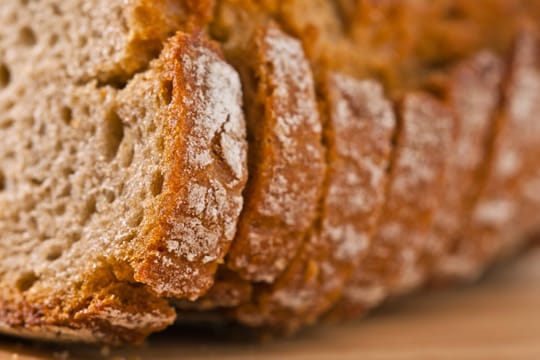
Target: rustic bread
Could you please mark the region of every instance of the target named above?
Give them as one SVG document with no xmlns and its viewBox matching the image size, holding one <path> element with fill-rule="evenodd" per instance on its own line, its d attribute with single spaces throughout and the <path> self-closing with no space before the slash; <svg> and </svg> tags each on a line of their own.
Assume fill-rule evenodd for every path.
<svg viewBox="0 0 540 360">
<path fill-rule="evenodd" d="M 47 332 L 81 340 L 102 339 L 109 342 L 134 341 L 173 322 L 176 313 L 161 296 L 197 297 L 212 284 L 217 264 L 222 260 L 235 233 L 237 218 L 242 206 L 241 194 L 246 178 L 246 144 L 240 85 L 237 73 L 223 61 L 215 45 L 205 40 L 203 35 L 177 35 L 168 41 L 160 57 L 145 70 L 133 76 L 123 89 L 99 83 L 94 56 L 79 66 L 95 73 L 89 81 L 69 70 L 79 46 L 66 36 L 71 32 L 58 30 L 57 46 L 50 46 L 47 27 L 64 19 L 89 23 L 93 30 L 85 30 L 86 37 L 96 33 L 105 17 L 85 12 L 86 3 L 80 2 L 81 16 L 58 3 L 32 2 L 24 5 L 2 5 L 2 16 L 18 18 L 18 26 L 2 27 L 2 62 L 9 71 L 9 81 L 2 90 L 2 131 L 8 142 L 2 149 L 2 191 L 0 201 L 5 209 L 1 215 L 1 327 L 8 331 L 34 332 L 41 337 Z M 104 3 L 100 5 L 102 13 L 125 11 L 122 2 Z M 122 22 L 107 21 L 111 34 L 122 30 Z M 111 57 L 121 59 L 125 50 L 121 48 Z M 60 13 L 72 14 L 74 18 L 53 13 L 53 9 Z M 56 61 L 58 53 L 65 59 Z M 30 30 L 34 40 L 29 42 Z"/>
<path fill-rule="evenodd" d="M 19 0 L 0 3 L 0 130 L 4 142 L 0 147 L 0 331 L 34 338 L 112 343 L 137 342 L 185 316 L 206 314 L 250 326 L 292 332 L 325 316 L 350 317 L 380 303 L 383 299 L 416 289 L 425 281 L 477 277 L 490 263 L 519 249 L 527 235 L 540 229 L 539 192 L 540 128 L 536 122 L 540 101 L 540 45 L 537 33 L 540 5 L 526 0 L 433 1 L 277 0 L 116 0 L 102 1 Z"/>
</svg>

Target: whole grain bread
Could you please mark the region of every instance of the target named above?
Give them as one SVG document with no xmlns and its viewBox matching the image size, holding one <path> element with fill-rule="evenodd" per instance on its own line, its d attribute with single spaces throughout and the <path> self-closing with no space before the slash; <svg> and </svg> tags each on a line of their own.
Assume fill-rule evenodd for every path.
<svg viewBox="0 0 540 360">
<path fill-rule="evenodd" d="M 346 0 L 91 0 L 0 1 L 0 215 L 0 332 L 41 339 L 119 344 L 137 342 L 180 319 L 201 314 L 254 327 L 291 332 L 325 317 L 349 318 L 393 296 L 416 289 L 426 281 L 477 278 L 489 264 L 520 249 L 528 234 L 540 230 L 540 139 L 538 122 L 540 77 L 539 3 L 523 0 L 416 0 L 406 1 Z"/>
<path fill-rule="evenodd" d="M 133 40 L 123 29 L 123 21 L 113 21 L 86 11 L 86 2 L 77 3 L 81 19 L 71 8 L 74 2 L 32 2 L 24 5 L 2 3 L 2 16 L 18 18 L 17 33 L 2 26 L 2 60 L 10 75 L 1 98 L 8 103 L 2 114 L 3 132 L 8 142 L 2 152 L 2 191 L 0 200 L 5 210 L 1 214 L 1 328 L 15 331 L 57 334 L 86 341 L 99 340 L 111 342 L 135 341 L 174 322 L 175 312 L 163 296 L 196 297 L 212 285 L 217 265 L 223 258 L 234 235 L 247 173 L 245 128 L 238 75 L 222 58 L 216 45 L 206 40 L 202 34 L 173 36 L 166 42 L 160 57 L 148 64 L 148 69 L 133 75 L 124 88 L 116 86 L 116 73 L 112 84 L 105 84 L 98 74 L 112 64 L 95 64 L 100 59 L 93 56 L 81 61 L 79 73 L 71 73 L 70 66 L 79 53 L 78 36 L 73 44 L 67 30 L 45 31 L 49 25 L 63 20 L 90 24 L 84 35 L 118 32 L 125 43 Z M 100 12 L 129 11 L 120 1 L 113 5 L 102 2 Z M 112 60 L 133 57 L 120 48 L 110 54 Z M 87 80 L 82 72 L 85 66 L 94 78 Z M 56 45 L 49 44 L 51 35 L 56 35 Z M 98 55 L 110 50 L 93 49 Z M 108 25 L 99 31 L 103 20 Z M 116 47 L 119 40 L 109 39 Z"/>
</svg>

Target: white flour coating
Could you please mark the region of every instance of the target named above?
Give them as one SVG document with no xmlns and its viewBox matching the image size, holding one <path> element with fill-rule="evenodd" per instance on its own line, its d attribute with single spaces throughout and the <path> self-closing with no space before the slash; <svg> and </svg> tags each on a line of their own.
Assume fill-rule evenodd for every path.
<svg viewBox="0 0 540 360">
<path fill-rule="evenodd" d="M 389 161 L 391 149 L 391 139 L 395 125 L 395 119 L 391 104 L 384 96 L 381 84 L 371 81 L 359 81 L 336 73 L 328 79 L 329 90 L 328 99 L 330 109 L 330 122 L 328 126 L 332 128 L 334 148 L 329 151 L 333 156 L 330 160 L 328 186 L 322 206 L 322 221 L 320 233 L 312 233 L 309 238 L 309 246 L 303 248 L 307 258 L 305 266 L 318 268 L 317 278 L 300 285 L 294 282 L 280 287 L 273 296 L 280 306 L 296 311 L 308 311 L 314 307 L 324 309 L 327 294 L 343 289 L 349 272 L 344 269 L 352 267 L 368 247 L 375 223 L 383 204 L 385 179 L 384 173 Z"/>
<path fill-rule="evenodd" d="M 395 155 L 390 186 L 380 224 L 367 257 L 353 279 L 351 286 L 356 289 L 360 297 L 365 297 L 361 289 L 366 287 L 366 294 L 376 293 L 375 300 L 381 300 L 384 294 L 409 290 L 423 275 L 418 272 L 417 263 L 418 257 L 429 247 L 431 224 L 431 218 L 438 206 L 442 194 L 441 181 L 451 149 L 453 129 L 453 121 L 451 113 L 429 96 L 412 94 L 406 97 L 402 106 L 402 124 Z M 369 298 L 365 300 L 360 299 L 359 305 L 372 305 Z M 385 265 L 383 272 L 372 272 L 371 268 L 378 268 Z M 355 301 L 350 296 L 348 301 Z"/>
<path fill-rule="evenodd" d="M 515 212 L 516 208 L 515 209 L 516 204 L 512 201 L 503 199 L 493 199 L 488 201 L 484 201 L 478 204 L 476 210 L 475 210 L 473 219 L 484 226 L 499 226 L 508 223 L 512 218 Z"/>
<path fill-rule="evenodd" d="M 285 308 L 295 311 L 299 312 L 305 309 L 307 304 L 309 304 L 320 295 L 313 291 L 308 288 L 308 290 L 302 289 L 290 289 L 286 288 L 275 292 L 272 294 L 272 298 L 276 303 Z"/>
<path fill-rule="evenodd" d="M 261 172 L 264 176 L 250 184 L 253 202 L 243 212 L 238 233 L 242 235 L 236 239 L 229 256 L 229 261 L 242 275 L 255 280 L 271 282 L 281 273 L 294 255 L 303 240 L 303 234 L 312 223 L 318 202 L 323 178 L 324 159 L 321 141 L 322 132 L 315 92 L 313 76 L 300 42 L 288 36 L 275 27 L 271 26 L 260 36 L 258 44 L 258 66 L 259 76 L 258 91 L 264 94 L 264 118 L 250 120 L 267 122 L 262 127 L 269 130 L 260 136 L 270 141 L 263 147 L 269 150 L 270 155 L 264 159 L 264 168 L 254 170 Z M 235 252 L 236 245 L 243 251 Z M 257 219 L 266 219 L 258 224 Z"/>
<path fill-rule="evenodd" d="M 226 244 L 232 240 L 237 219 L 242 205 L 241 188 L 246 177 L 246 156 L 245 126 L 241 103 L 241 85 L 236 71 L 222 60 L 212 51 L 204 47 L 196 47 L 196 56 L 186 53 L 181 57 L 182 72 L 194 81 L 186 85 L 190 93 L 181 99 L 186 112 L 184 116 L 192 121 L 193 127 L 186 132 L 187 166 L 185 170 L 192 174 L 185 200 L 179 203 L 177 211 L 186 215 L 181 219 L 171 219 L 170 229 L 167 244 L 168 251 L 189 261 L 201 261 L 205 263 L 217 260 Z M 230 169 L 233 181 L 222 183 L 214 178 L 214 172 L 210 168 L 220 161 L 225 162 Z M 210 150 L 215 139 L 218 139 L 220 158 L 216 158 Z M 203 173 L 202 177 L 195 176 Z"/>
<path fill-rule="evenodd" d="M 272 64 L 269 68 L 269 75 L 273 88 L 271 97 L 277 125 L 274 129 L 275 135 L 282 145 L 280 150 L 281 158 L 277 161 L 264 203 L 261 207 L 262 214 L 268 216 L 283 216 L 286 224 L 292 226 L 300 223 L 304 228 L 309 225 L 305 219 L 307 214 L 313 213 L 315 204 L 305 200 L 314 198 L 316 189 L 301 188 L 297 185 L 305 183 L 307 174 L 302 168 L 310 167 L 321 161 L 322 157 L 319 144 L 321 133 L 321 127 L 314 90 L 313 78 L 300 42 L 293 38 L 286 36 L 276 28 L 270 26 L 264 39 L 266 50 L 264 54 L 265 60 Z M 297 177 L 295 181 L 290 180 L 291 175 Z"/>
<path fill-rule="evenodd" d="M 512 231 L 517 237 L 521 237 L 520 232 L 531 226 L 540 223 L 538 215 L 540 203 L 531 196 L 537 180 L 540 154 L 537 149 L 540 136 L 540 124 L 538 120 L 540 97 L 540 48 L 537 39 L 529 34 L 522 34 L 516 43 L 509 80 L 504 90 L 507 98 L 504 121 L 501 127 L 493 159 L 494 164 L 485 189 L 474 210 L 472 226 L 466 236 L 478 239 L 472 245 L 464 248 L 463 258 L 483 258 L 498 256 L 510 240 L 507 229 Z M 477 267 L 481 267 L 481 262 L 477 259 Z"/>
<path fill-rule="evenodd" d="M 368 308 L 378 305 L 384 298 L 386 294 L 385 288 L 381 286 L 357 286 L 350 284 L 344 291 L 343 295 L 346 300 L 351 303 L 360 305 L 364 306 Z"/>
<path fill-rule="evenodd" d="M 325 201 L 325 211 L 322 230 L 322 235 L 327 237 L 333 247 L 334 257 L 340 261 L 355 261 L 367 248 L 375 220 L 382 205 L 385 180 L 384 176 L 389 159 L 391 138 L 396 122 L 391 103 L 384 96 L 382 86 L 375 81 L 359 81 L 340 74 L 334 74 L 329 81 L 330 90 L 329 99 L 331 108 L 330 121 L 336 138 L 334 151 L 336 157 L 331 165 L 330 182 Z"/>
<path fill-rule="evenodd" d="M 482 52 L 458 67 L 453 76 L 450 91 L 452 104 L 455 110 L 458 123 L 455 150 L 450 156 L 447 174 L 447 187 L 453 191 L 445 191 L 444 200 L 436 216 L 434 239 L 429 243 L 440 244 L 439 248 L 433 247 L 432 253 L 438 258 L 436 267 L 438 273 L 453 276 L 464 274 L 472 269 L 468 255 L 461 259 L 459 255 L 449 254 L 447 249 L 458 246 L 460 242 L 471 243 L 471 237 L 478 238 L 474 235 L 461 237 L 463 230 L 463 224 L 467 223 L 474 215 L 469 210 L 470 197 L 478 191 L 479 182 L 478 171 L 486 167 L 486 158 L 488 150 L 487 141 L 492 135 L 493 124 L 500 101 L 500 90 L 504 75 L 505 68 L 502 60 L 490 52 Z M 513 173 L 519 165 L 514 153 L 507 153 L 496 167 L 496 173 L 505 174 Z"/>
<path fill-rule="evenodd" d="M 449 146 L 451 132 L 450 128 L 453 123 L 448 114 L 442 114 L 433 108 L 432 102 L 427 102 L 420 97 L 409 96 L 406 101 L 403 125 L 402 129 L 406 143 L 401 148 L 395 164 L 395 177 L 392 183 L 392 193 L 399 197 L 408 201 L 420 201 L 417 191 L 410 191 L 424 185 L 433 186 L 437 179 L 435 178 L 441 173 L 441 163 L 440 152 Z M 429 200 L 429 196 L 424 198 Z"/>
<path fill-rule="evenodd" d="M 155 311 L 144 313 L 129 313 L 124 310 L 119 310 L 111 307 L 107 307 L 99 310 L 98 314 L 94 317 L 106 321 L 111 325 L 121 327 L 125 329 L 131 329 L 136 330 L 136 329 L 157 327 L 164 323 L 172 323 L 175 317 L 174 315 L 164 316 L 166 315 Z"/>
<path fill-rule="evenodd" d="M 172 246 L 168 246 L 168 251 L 173 251 L 178 256 L 184 257 L 189 261 L 197 261 L 204 257 L 209 256 L 214 258 L 218 252 L 218 246 L 220 245 L 221 235 L 212 229 L 204 225 L 199 218 L 184 218 L 173 223 L 169 233 L 169 237 L 174 240 L 169 240 L 167 244 L 176 244 Z"/>
</svg>

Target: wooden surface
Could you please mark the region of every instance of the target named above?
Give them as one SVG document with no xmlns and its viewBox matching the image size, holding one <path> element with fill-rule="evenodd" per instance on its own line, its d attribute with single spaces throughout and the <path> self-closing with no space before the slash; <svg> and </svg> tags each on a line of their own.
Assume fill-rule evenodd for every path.
<svg viewBox="0 0 540 360">
<path fill-rule="evenodd" d="M 426 293 L 388 306 L 365 319 L 340 325 L 319 327 L 305 332 L 296 338 L 259 344 L 228 339 L 201 330 L 173 329 L 151 338 L 145 346 L 137 349 L 101 350 L 90 347 L 46 346 L 0 337 L 0 359 L 28 360 L 33 359 L 180 359 L 322 359 L 396 359 L 472 359 L 477 360 L 520 359 L 540 359 L 540 249 L 536 248 L 518 260 L 498 268 L 479 284 L 458 289 Z"/>
</svg>

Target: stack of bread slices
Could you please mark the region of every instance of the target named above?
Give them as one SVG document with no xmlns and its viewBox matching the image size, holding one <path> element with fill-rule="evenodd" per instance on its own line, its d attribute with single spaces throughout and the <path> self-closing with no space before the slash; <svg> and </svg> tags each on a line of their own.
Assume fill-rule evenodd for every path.
<svg viewBox="0 0 540 360">
<path fill-rule="evenodd" d="M 141 342 L 146 336 L 194 314 L 287 334 L 320 320 L 350 318 L 392 298 L 434 283 L 476 279 L 488 265 L 521 249 L 540 224 L 540 4 L 524 0 L 433 1 L 319 0 L 68 0 L 4 0 L 0 7 L 0 332 L 49 340 L 99 342 L 114 344 Z"/>
</svg>

